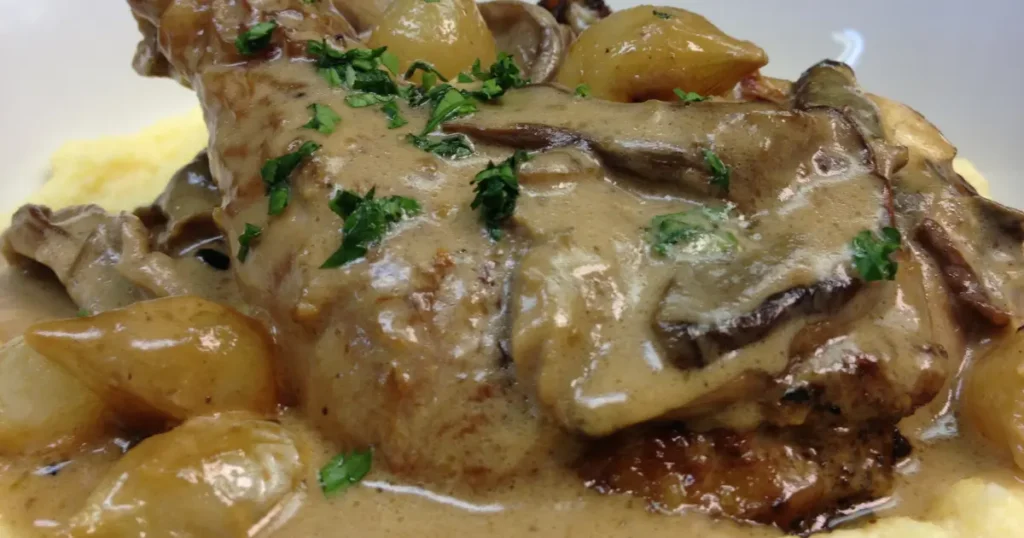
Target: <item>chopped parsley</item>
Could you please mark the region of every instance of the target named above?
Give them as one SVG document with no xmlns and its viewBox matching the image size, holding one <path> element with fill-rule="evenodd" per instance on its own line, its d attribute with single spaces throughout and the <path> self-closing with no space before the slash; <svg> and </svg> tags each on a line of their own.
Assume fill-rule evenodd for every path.
<svg viewBox="0 0 1024 538">
<path fill-rule="evenodd" d="M 676 87 L 673 91 L 679 99 L 687 103 L 692 102 L 701 102 L 706 100 L 707 98 L 695 92 L 686 92 Z"/>
<path fill-rule="evenodd" d="M 375 198 L 375 189 L 371 189 L 364 198 L 351 191 L 343 190 L 336 194 L 329 204 L 332 210 L 344 219 L 342 246 L 323 263 L 322 269 L 337 268 L 364 257 L 367 253 L 370 246 L 380 241 L 391 227 L 396 223 L 407 217 L 415 216 L 421 212 L 421 205 L 414 199 L 398 196 L 392 196 L 379 199 Z"/>
<path fill-rule="evenodd" d="M 435 130 L 442 124 L 453 119 L 475 113 L 478 109 L 476 102 L 459 91 L 448 86 L 449 89 L 444 93 L 442 98 L 437 102 L 434 108 L 430 119 L 421 133 L 423 135 L 429 134 Z M 439 89 L 445 86 L 438 86 Z"/>
<path fill-rule="evenodd" d="M 307 141 L 296 151 L 277 158 L 268 160 L 261 169 L 261 173 L 269 200 L 268 215 L 280 215 L 287 206 L 290 196 L 290 187 L 289 178 L 292 173 L 306 157 L 310 156 L 321 147 L 318 143 Z"/>
<path fill-rule="evenodd" d="M 409 123 L 404 117 L 403 117 L 396 101 L 391 100 L 383 105 L 382 110 L 389 119 L 388 129 L 393 129 L 401 127 Z"/>
<path fill-rule="evenodd" d="M 471 183 L 475 186 L 476 195 L 471 205 L 472 210 L 480 209 L 482 219 L 487 226 L 490 236 L 495 240 L 500 240 L 503 235 L 501 228 L 504 222 L 513 215 L 520 192 L 520 188 L 518 180 L 518 171 L 521 165 L 530 159 L 529 153 L 518 149 L 510 158 L 497 165 L 491 162 L 487 165 L 486 169 L 479 173 Z"/>
<path fill-rule="evenodd" d="M 387 72 L 380 70 L 381 65 L 397 67 L 392 61 L 392 56 L 386 56 L 387 47 L 372 49 L 358 48 L 341 51 L 328 44 L 326 40 L 307 42 L 307 54 L 316 60 L 319 72 L 331 87 L 345 86 L 353 90 L 375 93 L 383 95 L 394 95 L 398 93 L 398 87 Z"/>
<path fill-rule="evenodd" d="M 668 20 L 672 18 L 672 15 L 668 13 L 656 10 L 653 10 L 653 15 L 661 19 Z"/>
<path fill-rule="evenodd" d="M 721 253 L 730 251 L 739 245 L 734 233 L 722 229 L 722 225 L 728 218 L 729 207 L 719 209 L 703 208 L 677 213 L 655 216 L 648 227 L 648 239 L 654 253 L 660 256 L 667 256 L 670 252 L 670 247 L 677 246 L 685 253 L 695 254 L 713 252 Z"/>
<path fill-rule="evenodd" d="M 502 96 L 509 90 L 525 86 L 531 82 L 522 76 L 522 72 L 512 56 L 502 51 L 493 65 L 486 71 L 482 70 L 479 58 L 472 67 L 472 74 L 483 83 L 482 87 L 473 93 L 474 96 L 483 100 L 492 100 Z"/>
<path fill-rule="evenodd" d="M 883 227 L 879 236 L 868 230 L 861 231 L 852 241 L 854 267 L 866 282 L 888 280 L 894 280 L 898 269 L 898 263 L 891 259 L 891 255 L 900 250 L 902 243 L 902 238 L 898 229 L 891 227 Z"/>
<path fill-rule="evenodd" d="M 437 3 L 441 1 L 439 0 L 423 0 L 424 2 L 429 4 L 430 3 Z"/>
<path fill-rule="evenodd" d="M 420 136 L 409 134 L 406 139 L 419 149 L 432 153 L 440 157 L 450 159 L 458 159 L 470 156 L 474 150 L 468 139 L 463 135 L 455 135 L 443 137 Z"/>
<path fill-rule="evenodd" d="M 448 82 L 448 79 L 431 64 L 421 60 L 419 60 L 414 62 L 404 74 L 403 78 L 407 80 L 413 77 L 417 71 L 423 71 L 424 75 L 431 74 L 443 82 Z"/>
<path fill-rule="evenodd" d="M 348 454 L 339 454 L 320 469 L 319 474 L 319 482 L 325 497 L 342 492 L 363 479 L 370 471 L 372 464 L 372 451 L 355 451 Z"/>
<path fill-rule="evenodd" d="M 471 83 L 475 80 L 471 75 L 461 71 L 457 77 L 457 81 L 464 84 L 467 83 Z"/>
<path fill-rule="evenodd" d="M 575 89 L 575 95 L 582 98 L 589 98 L 591 95 L 591 89 L 589 85 L 585 84 L 579 84 Z"/>
<path fill-rule="evenodd" d="M 92 312 L 87 309 L 83 308 L 77 311 L 76 316 L 76 317 L 81 318 L 88 317 L 92 316 Z"/>
<path fill-rule="evenodd" d="M 721 189 L 725 192 L 728 193 L 730 187 L 731 171 L 729 167 L 725 165 L 717 155 L 712 150 L 704 150 L 704 159 L 711 172 L 712 176 L 710 184 Z"/>
<path fill-rule="evenodd" d="M 203 262 L 213 268 L 222 271 L 230 270 L 230 258 L 225 254 L 218 250 L 206 248 L 197 250 L 196 257 Z"/>
<path fill-rule="evenodd" d="M 238 239 L 240 245 L 237 257 L 240 262 L 245 262 L 250 252 L 254 242 L 262 235 L 262 228 L 252 224 L 246 223 L 243 232 Z"/>
<path fill-rule="evenodd" d="M 392 53 L 385 50 L 380 56 L 381 64 L 385 66 L 391 73 L 397 76 L 400 68 L 400 63 L 398 57 Z"/>
<path fill-rule="evenodd" d="M 341 121 L 341 117 L 332 109 L 328 105 L 311 104 L 308 108 L 312 115 L 311 120 L 302 127 L 315 130 L 324 134 L 330 134 L 334 132 L 337 123 Z"/>
<path fill-rule="evenodd" d="M 269 21 L 256 24 L 249 29 L 238 36 L 235 42 L 236 49 L 240 54 L 248 56 L 265 49 L 270 43 L 273 31 L 277 28 L 278 24 L 274 21 Z"/>
<path fill-rule="evenodd" d="M 384 96 L 372 93 L 353 93 L 346 96 L 345 100 L 347 105 L 353 108 L 363 108 L 395 100 L 393 96 Z"/>
</svg>

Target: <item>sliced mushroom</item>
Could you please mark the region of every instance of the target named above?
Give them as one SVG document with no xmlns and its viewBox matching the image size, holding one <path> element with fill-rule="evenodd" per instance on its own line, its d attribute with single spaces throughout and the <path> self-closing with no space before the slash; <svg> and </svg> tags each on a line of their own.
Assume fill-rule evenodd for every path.
<svg viewBox="0 0 1024 538">
<path fill-rule="evenodd" d="M 974 270 L 943 227 L 932 219 L 926 218 L 918 225 L 917 238 L 931 253 L 939 265 L 948 287 L 958 301 L 994 327 L 1006 327 L 1011 321 L 1013 316 L 1002 307 L 995 304 Z"/>
<path fill-rule="evenodd" d="M 30 205 L 22 208 L 15 214 L 11 226 L 3 236 L 6 250 L 13 263 L 19 263 L 22 256 L 49 267 L 67 290 L 72 299 L 78 306 L 91 312 L 98 312 L 117 308 L 174 291 L 185 291 L 185 283 L 171 277 L 166 267 L 171 261 L 168 256 L 149 251 L 148 232 L 139 219 L 130 214 L 110 215 L 97 206 L 77 206 L 54 212 L 45 207 Z M 149 283 L 152 287 L 142 286 L 121 271 L 122 264 L 145 265 L 156 280 Z M 126 251 L 131 252 L 134 258 L 124 256 Z"/>
<path fill-rule="evenodd" d="M 541 0 L 538 4 L 554 15 L 559 23 L 568 25 L 577 36 L 594 23 L 611 14 L 611 10 L 606 4 L 604 0 Z"/>
<path fill-rule="evenodd" d="M 558 23 L 551 13 L 540 7 L 517 0 L 499 0 L 478 5 L 479 9 L 496 40 L 498 49 L 512 54 L 532 82 L 536 83 L 547 82 L 554 78 L 566 54 L 572 38 Z"/>
<path fill-rule="evenodd" d="M 209 168 L 209 160 L 205 151 L 174 175 L 163 192 L 151 206 L 136 210 L 135 214 L 140 217 L 150 231 L 154 247 L 175 257 L 187 254 L 202 246 L 221 241 L 223 235 L 213 220 L 213 211 L 220 206 L 221 196 Z"/>
</svg>

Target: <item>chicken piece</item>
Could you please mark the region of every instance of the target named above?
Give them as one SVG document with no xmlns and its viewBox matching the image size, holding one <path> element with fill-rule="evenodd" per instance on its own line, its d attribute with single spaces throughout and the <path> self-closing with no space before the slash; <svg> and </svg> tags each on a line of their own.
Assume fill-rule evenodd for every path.
<svg viewBox="0 0 1024 538">
<path fill-rule="evenodd" d="M 175 70 L 175 76 L 197 89 L 211 127 L 210 165 L 223 198 L 222 210 L 215 216 L 235 252 L 247 223 L 263 228 L 246 261 L 233 264 L 232 271 L 255 314 L 272 326 L 279 347 L 287 351 L 278 365 L 287 392 L 281 396 L 302 405 L 312 422 L 343 448 L 376 446 L 376 459 L 399 473 L 416 479 L 486 484 L 544 463 L 544 455 L 565 444 L 563 434 L 548 421 L 536 419 L 527 394 L 515 385 L 498 345 L 504 330 L 504 288 L 510 270 L 510 252 L 481 234 L 475 213 L 461 210 L 463 195 L 475 172 L 487 163 L 478 157 L 452 166 L 406 143 L 391 147 L 396 134 L 381 122 L 378 110 L 367 108 L 354 110 L 345 103 L 345 92 L 330 88 L 305 57 L 306 39 L 328 40 L 328 46 L 345 45 L 335 37 L 333 13 L 322 1 L 310 7 L 298 0 L 277 3 L 272 10 L 252 3 L 241 16 L 235 3 L 231 9 L 204 9 L 219 2 L 132 2 L 136 16 L 159 26 L 161 50 Z M 342 221 L 327 205 L 334 191 L 341 188 L 364 194 L 375 187 L 377 194 L 415 197 L 423 206 L 422 216 L 401 223 L 365 257 L 336 269 L 320 268 L 341 242 Z M 297 149 L 304 141 L 314 141 L 323 146 L 290 176 L 290 202 L 281 216 L 270 217 L 260 169 L 269 161 Z M 266 54 L 239 64 L 233 39 L 254 21 L 275 18 L 286 27 L 283 9 L 289 6 L 287 27 L 275 31 Z M 332 136 L 303 128 L 309 121 L 309 105 L 328 106 L 345 117 Z M 425 123 L 427 110 L 404 110 L 410 122 Z"/>
</svg>

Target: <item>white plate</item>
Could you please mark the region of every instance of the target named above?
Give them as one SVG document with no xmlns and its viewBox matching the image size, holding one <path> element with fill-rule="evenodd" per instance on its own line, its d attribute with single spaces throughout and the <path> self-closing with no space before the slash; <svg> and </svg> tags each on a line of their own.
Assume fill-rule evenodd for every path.
<svg viewBox="0 0 1024 538">
<path fill-rule="evenodd" d="M 1024 81 L 1021 59 L 1024 37 L 1018 26 L 1024 18 L 1024 2 L 1013 0 L 866 0 L 854 1 L 794 0 L 669 0 L 665 2 L 699 12 L 736 37 L 752 40 L 768 51 L 772 61 L 765 73 L 791 79 L 820 58 L 840 56 L 845 48 L 833 35 L 862 36 L 862 48 L 856 62 L 860 80 L 870 90 L 911 104 L 935 122 L 991 181 L 995 198 L 1024 208 L 1024 190 L 1016 189 L 1017 166 L 1011 158 L 1021 153 L 1024 140 L 1024 114 L 1019 95 Z M 138 35 L 124 0 L 0 0 L 0 50 L 3 60 L 3 82 L 0 86 L 0 159 L 5 171 L 0 187 L 0 206 L 7 206 L 27 195 L 44 178 L 49 154 L 66 139 L 130 133 L 162 117 L 184 111 L 195 105 L 194 95 L 169 81 L 141 79 L 129 67 Z M 628 0 L 608 2 L 619 9 L 642 3 Z"/>
</svg>

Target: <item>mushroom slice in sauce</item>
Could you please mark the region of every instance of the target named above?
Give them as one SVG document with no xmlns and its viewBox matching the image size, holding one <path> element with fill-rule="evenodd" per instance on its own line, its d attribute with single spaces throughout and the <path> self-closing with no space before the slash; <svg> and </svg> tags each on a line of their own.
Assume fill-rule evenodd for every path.
<svg viewBox="0 0 1024 538">
<path fill-rule="evenodd" d="M 518 65 L 524 69 L 526 77 L 534 83 L 549 82 L 556 75 L 571 42 L 571 35 L 557 22 L 552 14 L 540 7 L 516 0 L 499 0 L 479 5 L 480 11 L 496 39 L 498 50 L 507 52 L 513 55 Z"/>
<path fill-rule="evenodd" d="M 541 0 L 538 4 L 552 13 L 559 23 L 566 24 L 578 35 L 599 20 L 610 15 L 612 11 L 606 4 L 604 0 Z"/>
</svg>

